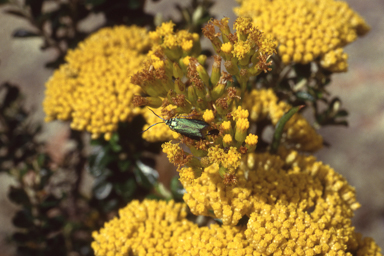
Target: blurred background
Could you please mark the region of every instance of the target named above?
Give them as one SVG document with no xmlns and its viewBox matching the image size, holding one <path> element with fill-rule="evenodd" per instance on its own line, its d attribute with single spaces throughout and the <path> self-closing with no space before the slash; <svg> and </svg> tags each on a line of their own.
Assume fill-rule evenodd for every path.
<svg viewBox="0 0 384 256">
<path fill-rule="evenodd" d="M 374 238 L 380 247 L 384 249 L 384 81 L 384 2 L 380 0 L 361 1 L 357 0 L 347 0 L 350 7 L 360 14 L 371 27 L 371 31 L 364 37 L 349 45 L 345 49 L 349 56 L 349 71 L 345 73 L 337 73 L 333 75 L 333 81 L 328 88 L 332 95 L 337 95 L 342 101 L 343 107 L 349 111 L 349 127 L 328 127 L 320 129 L 320 133 L 331 146 L 323 149 L 316 153 L 318 159 L 329 165 L 344 176 L 357 191 L 357 198 L 362 206 L 357 212 L 353 220 L 357 231 Z M 22 39 L 12 38 L 13 31 L 21 27 L 30 28 L 29 24 L 24 20 L 4 13 L 4 8 L 0 8 L 0 83 L 7 82 L 19 85 L 24 96 L 27 108 L 34 109 L 34 119 L 43 123 L 44 115 L 42 108 L 42 102 L 44 98 L 45 83 L 54 71 L 43 66 L 55 57 L 54 50 L 40 51 L 43 41 L 37 37 Z M 17 207 L 10 202 L 7 197 L 8 186 L 13 182 L 6 174 L 0 174 L 0 256 L 13 254 L 13 248 L 7 244 L 7 239 L 13 228 L 11 220 Z M 44 125 L 43 140 L 48 140 L 51 152 L 59 152 L 63 149 L 63 142 L 68 130 L 68 125 L 55 121 Z M 156 3 L 148 0 L 145 7 L 146 12 L 152 14 L 162 13 L 165 20 L 169 18 L 176 20 L 181 18 L 173 5 L 177 3 L 187 7 L 190 1 L 163 0 Z M 217 0 L 214 5 L 212 11 L 216 18 L 229 17 L 232 22 L 236 19 L 232 9 L 238 4 L 233 0 Z M 92 16 L 80 24 L 84 29 L 92 29 L 103 23 L 104 16 L 101 14 Z M 92 180 L 86 180 L 82 186 L 90 186 Z"/>
</svg>

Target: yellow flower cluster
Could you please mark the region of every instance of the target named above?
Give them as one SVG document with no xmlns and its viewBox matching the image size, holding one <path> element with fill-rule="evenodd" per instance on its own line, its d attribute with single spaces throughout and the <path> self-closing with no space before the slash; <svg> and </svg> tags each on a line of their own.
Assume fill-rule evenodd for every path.
<svg viewBox="0 0 384 256">
<path fill-rule="evenodd" d="M 134 106 L 147 106 L 155 109 L 155 113 L 165 121 L 176 117 L 177 122 L 169 126 L 162 124 L 150 127 L 161 120 L 145 108 L 144 115 L 148 124 L 144 128 L 143 138 L 149 141 L 162 141 L 177 138 L 190 149 L 190 155 L 181 150 L 175 151 L 173 144 L 163 144 L 163 151 L 167 153 L 169 159 L 180 168 L 184 166 L 194 168 L 194 172 L 185 173 L 183 179 L 187 180 L 193 176 L 198 176 L 204 168 L 215 163 L 221 168 L 220 174 L 229 184 L 235 182 L 229 174 L 234 172 L 240 164 L 242 154 L 253 152 L 256 148 L 258 137 L 247 132 L 250 127 L 248 109 L 241 109 L 241 100 L 246 91 L 246 85 L 249 78 L 269 69 L 268 58 L 274 53 L 276 45 L 273 40 L 267 38 L 253 26 L 250 19 L 237 18 L 234 27 L 237 33 L 231 33 L 228 24 L 228 18 L 218 21 L 213 19 L 204 29 L 204 34 L 214 45 L 218 55 L 214 57 L 214 62 L 212 66 L 212 73 L 210 77 L 203 65 L 207 56 L 199 55 L 200 45 L 195 35 L 183 31 L 173 32 L 173 22 L 165 23 L 150 33 L 150 38 L 157 44 L 149 54 L 148 59 L 141 70 L 131 77 L 132 83 L 139 85 L 143 92 L 142 96 L 136 95 L 134 99 Z M 240 82 L 240 88 L 233 86 L 233 75 Z M 225 61 L 224 65 L 229 73 L 220 71 L 223 58 Z M 234 51 L 226 52 L 221 49 L 225 44 Z M 222 33 L 215 33 L 215 26 L 219 28 Z M 192 44 L 191 48 L 186 47 L 184 43 Z M 184 117 L 194 121 L 183 121 Z"/>
<path fill-rule="evenodd" d="M 316 161 L 315 157 L 301 155 L 296 151 L 279 147 L 279 155 L 271 155 L 267 153 L 256 154 L 251 152 L 244 160 L 236 174 L 237 183 L 227 187 L 220 176 L 218 165 L 213 165 L 205 169 L 201 176 L 195 179 L 193 183 L 181 181 L 187 192 L 183 197 L 194 215 L 203 215 L 221 219 L 224 225 L 235 226 L 244 215 L 250 216 L 245 233 L 248 243 L 253 246 L 253 253 L 257 252 L 257 255 L 348 255 L 352 256 L 352 252 L 368 252 L 372 255 L 381 255 L 379 247 L 370 239 L 362 241 L 351 224 L 352 212 L 361 206 L 356 202 L 355 191 L 344 178 L 328 166 Z"/>
<path fill-rule="evenodd" d="M 140 256 L 157 255 L 174 255 L 173 252 L 175 244 L 171 242 L 172 237 L 177 236 L 185 231 L 196 227 L 196 225 L 186 220 L 186 206 L 179 203 L 160 201 L 145 200 L 141 202 L 134 200 L 125 207 L 119 210 L 119 216 L 106 223 L 103 228 L 98 231 L 93 232 L 92 235 L 95 241 L 91 244 L 96 256 L 105 256 L 114 255 L 119 256 L 136 255 Z"/>
<path fill-rule="evenodd" d="M 243 106 L 250 110 L 250 120 L 256 122 L 269 118 L 270 118 L 272 124 L 276 125 L 280 119 L 292 106 L 282 101 L 278 102 L 278 98 L 274 93 L 272 89 L 263 89 L 259 90 L 253 90 L 244 97 Z M 292 144 L 297 149 L 303 151 L 308 151 L 310 152 L 315 151 L 321 148 L 324 140 L 322 138 L 303 116 L 297 113 L 286 123 L 282 140 L 283 143 Z"/>
<path fill-rule="evenodd" d="M 347 61 L 347 55 L 342 51 L 342 47 L 356 40 L 357 36 L 361 36 L 368 32 L 370 28 L 366 23 L 363 18 L 353 11 L 346 2 L 342 1 L 328 0 L 299 0 L 295 1 L 273 0 L 238 0 L 240 7 L 235 8 L 235 13 L 239 16 L 251 17 L 256 25 L 264 32 L 272 35 L 278 40 L 279 44 L 278 52 L 284 63 L 288 63 L 292 61 L 298 63 L 307 63 L 315 60 L 320 57 L 320 65 L 334 72 L 339 72 L 346 71 L 348 66 Z"/>
<path fill-rule="evenodd" d="M 61 66 L 46 83 L 46 90 L 43 105 L 47 122 L 55 119 L 62 120 L 71 120 L 71 128 L 77 130 L 85 130 L 92 133 L 92 137 L 96 138 L 103 134 L 105 139 L 109 140 L 112 133 L 117 129 L 118 123 L 128 121 L 135 115 L 140 113 L 140 109 L 132 106 L 132 99 L 134 95 L 140 92 L 140 87 L 130 82 L 130 76 L 140 69 L 142 63 L 146 57 L 145 53 L 149 50 L 150 41 L 145 29 L 134 26 L 129 27 L 119 26 L 112 28 L 105 28 L 92 35 L 78 46 L 75 50 L 69 50 L 66 59 L 67 63 Z"/>
</svg>

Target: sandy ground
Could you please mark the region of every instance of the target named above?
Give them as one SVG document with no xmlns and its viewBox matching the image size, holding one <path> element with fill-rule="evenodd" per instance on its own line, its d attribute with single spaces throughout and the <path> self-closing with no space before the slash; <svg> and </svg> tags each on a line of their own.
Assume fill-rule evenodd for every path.
<svg viewBox="0 0 384 256">
<path fill-rule="evenodd" d="M 357 230 L 367 236 L 372 236 L 380 246 L 384 248 L 384 132 L 384 17 L 384 2 L 380 0 L 361 1 L 355 0 L 348 1 L 352 8 L 362 15 L 371 26 L 372 30 L 365 38 L 359 39 L 345 49 L 349 56 L 349 72 L 335 75 L 333 82 L 329 89 L 333 95 L 337 95 L 343 100 L 343 105 L 350 113 L 349 120 L 350 128 L 333 127 L 320 129 L 320 133 L 324 136 L 325 140 L 331 143 L 332 147 L 323 149 L 316 154 L 320 160 L 329 165 L 346 177 L 351 184 L 356 187 L 358 200 L 363 205 L 357 212 L 353 220 Z M 14 29 L 29 26 L 23 20 L 4 14 L 0 8 L 0 82 L 7 81 L 19 84 L 26 97 L 26 104 L 35 109 L 35 117 L 38 121 L 44 118 L 41 103 L 44 97 L 44 84 L 53 71 L 44 68 L 44 63 L 53 59 L 53 52 L 42 52 L 38 49 L 43 42 L 39 39 L 31 39 L 19 40 L 11 38 L 11 34 Z M 16 207 L 9 202 L 6 195 L 12 180 L 2 174 L 0 178 L 0 240 L 0 255 L 12 255 L 12 247 L 6 245 L 6 239 L 12 229 L 11 219 Z M 174 18 L 178 18 L 173 8 L 169 8 L 170 3 L 183 2 L 183 6 L 186 1 L 164 0 L 156 4 L 150 3 L 146 9 L 153 14 L 160 9 L 166 18 L 169 14 Z M 234 18 L 231 8 L 237 4 L 232 0 L 216 1 L 213 12 L 217 18 L 227 17 Z M 50 138 L 61 129 L 62 124 L 54 122 L 46 125 L 45 137 Z"/>
</svg>

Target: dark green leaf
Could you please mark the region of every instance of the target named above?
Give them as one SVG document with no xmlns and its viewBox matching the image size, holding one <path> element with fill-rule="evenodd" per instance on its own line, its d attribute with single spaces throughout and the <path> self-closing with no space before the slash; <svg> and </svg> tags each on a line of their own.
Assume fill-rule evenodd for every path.
<svg viewBox="0 0 384 256">
<path fill-rule="evenodd" d="M 142 1 L 143 0 L 129 0 L 128 7 L 133 10 L 138 9 L 140 8 Z"/>
<path fill-rule="evenodd" d="M 336 113 L 335 117 L 344 117 L 348 116 L 348 112 L 345 110 L 340 110 Z"/>
<path fill-rule="evenodd" d="M 11 9 L 9 10 L 5 10 L 4 12 L 18 17 L 25 18 L 25 17 L 24 13 L 19 10 Z"/>
<path fill-rule="evenodd" d="M 96 6 L 104 3 L 106 0 L 86 0 L 85 3 L 86 4 L 90 4 L 94 6 Z"/>
<path fill-rule="evenodd" d="M 16 213 L 17 214 L 13 217 L 12 221 L 14 225 L 15 226 L 19 228 L 29 228 L 33 226 L 34 225 L 33 221 L 33 218 L 32 213 L 26 210 L 21 210 Z"/>
<path fill-rule="evenodd" d="M 277 153 L 284 127 L 288 120 L 304 106 L 302 105 L 303 106 L 299 106 L 291 108 L 289 111 L 282 116 L 276 125 L 272 143 L 271 146 L 270 152 L 273 154 Z"/>
<path fill-rule="evenodd" d="M 1 85 L 1 89 L 5 88 L 6 89 L 6 93 L 4 97 L 3 102 L 0 106 L 0 109 L 4 109 L 9 107 L 19 96 L 20 91 L 18 87 L 14 85 L 7 83 L 5 83 Z"/>
<path fill-rule="evenodd" d="M 309 64 L 296 64 L 294 65 L 294 69 L 298 78 L 306 78 L 310 77 L 311 73 L 311 63 L 307 63 Z"/>
<path fill-rule="evenodd" d="M 144 164 L 142 161 L 138 160 L 136 163 L 137 168 L 135 168 L 134 172 L 136 179 L 137 183 L 147 189 L 151 189 L 156 183 L 159 175 L 157 171 L 153 168 L 148 165 Z"/>
<path fill-rule="evenodd" d="M 24 29 L 18 29 L 13 32 L 13 37 L 18 38 L 35 37 L 41 36 L 39 34 L 31 31 L 28 31 Z"/>
<path fill-rule="evenodd" d="M 121 160 L 118 162 L 118 166 L 120 170 L 120 171 L 124 172 L 128 170 L 131 165 L 131 161 L 129 160 Z"/>
<path fill-rule="evenodd" d="M 119 135 L 116 131 L 115 133 L 113 133 L 109 142 L 109 143 L 111 147 L 112 151 L 116 152 L 120 152 L 122 149 L 121 145 L 119 143 Z"/>
<path fill-rule="evenodd" d="M 348 122 L 343 120 L 343 121 L 334 122 L 333 124 L 336 125 L 344 126 L 348 127 L 349 126 Z"/>
<path fill-rule="evenodd" d="M 30 5 L 32 15 L 34 16 L 32 17 L 38 17 L 41 13 L 42 6 L 44 1 L 42 0 L 29 0 L 25 2 L 29 5 Z"/>
<path fill-rule="evenodd" d="M 37 158 L 37 162 L 40 167 L 44 165 L 46 157 L 46 155 L 44 154 L 39 154 Z"/>
<path fill-rule="evenodd" d="M 27 194 L 24 190 L 20 188 L 16 188 L 12 186 L 11 185 L 10 190 L 8 196 L 11 201 L 17 204 L 20 204 L 25 206 L 30 204 L 30 202 L 29 198 Z"/>
<path fill-rule="evenodd" d="M 315 101 L 315 98 L 309 93 L 304 91 L 300 91 L 296 93 L 297 98 L 304 101 L 311 101 L 311 102 Z"/>
<path fill-rule="evenodd" d="M 118 183 L 114 184 L 114 186 L 116 193 L 126 199 L 128 199 L 133 195 L 136 190 L 137 186 L 135 181 L 132 179 L 129 180 L 123 183 Z"/>
<path fill-rule="evenodd" d="M 93 187 L 93 192 L 97 200 L 102 200 L 106 198 L 110 195 L 111 192 L 113 187 L 112 183 L 108 182 L 104 180 L 104 181 L 101 182 L 95 185 L 94 189 Z"/>
<path fill-rule="evenodd" d="M 25 243 L 30 240 L 29 236 L 26 234 L 21 232 L 17 232 L 12 235 L 12 239 L 18 243 L 21 244 Z"/>
<path fill-rule="evenodd" d="M 100 146 L 95 148 L 94 149 L 95 153 L 92 154 L 89 158 L 89 167 L 90 172 L 93 176 L 97 177 L 103 174 L 104 173 L 107 166 L 109 164 L 112 162 L 118 160 L 115 158 L 117 158 L 116 154 L 114 154 L 109 150 L 109 146 Z"/>
<path fill-rule="evenodd" d="M 45 213 L 51 209 L 57 207 L 60 203 L 60 199 L 55 197 L 54 195 L 48 195 L 42 202 L 39 206 L 41 212 L 44 213 Z"/>
<path fill-rule="evenodd" d="M 174 198 L 177 199 L 182 199 L 183 196 L 185 192 L 185 190 L 179 180 L 177 176 L 174 176 L 171 180 L 170 186 L 171 192 Z"/>
</svg>

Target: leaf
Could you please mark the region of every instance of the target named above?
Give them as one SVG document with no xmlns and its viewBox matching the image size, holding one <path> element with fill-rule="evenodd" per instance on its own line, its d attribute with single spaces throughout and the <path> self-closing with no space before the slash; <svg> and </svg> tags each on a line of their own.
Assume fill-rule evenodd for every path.
<svg viewBox="0 0 384 256">
<path fill-rule="evenodd" d="M 118 166 L 120 171 L 123 172 L 127 171 L 131 165 L 131 161 L 129 160 L 121 160 L 119 161 L 118 162 Z"/>
<path fill-rule="evenodd" d="M 349 113 L 345 110 L 340 110 L 336 113 L 335 117 L 345 117 L 349 115 Z"/>
<path fill-rule="evenodd" d="M 19 10 L 11 9 L 7 10 L 4 11 L 4 12 L 18 17 L 25 18 L 26 18 L 24 13 Z"/>
<path fill-rule="evenodd" d="M 305 105 L 301 105 L 301 106 L 292 107 L 291 109 L 282 116 L 276 125 L 272 143 L 271 146 L 270 152 L 273 154 L 276 154 L 280 143 L 281 138 L 284 128 L 285 125 L 293 115 L 299 111 Z"/>
<path fill-rule="evenodd" d="M 86 4 L 90 4 L 94 6 L 100 5 L 104 3 L 106 0 L 86 0 L 85 3 Z"/>
<path fill-rule="evenodd" d="M 300 91 L 296 93 L 297 98 L 304 101 L 311 101 L 311 102 L 315 101 L 315 99 L 310 93 L 302 91 Z"/>
<path fill-rule="evenodd" d="M 26 205 L 30 205 L 30 201 L 28 196 L 26 192 L 22 189 L 20 188 L 16 188 L 12 186 L 11 185 L 8 195 L 9 199 L 14 203 L 26 206 Z"/>
<path fill-rule="evenodd" d="M 18 38 L 35 37 L 41 36 L 40 35 L 40 34 L 30 31 L 28 31 L 24 29 L 18 29 L 13 32 L 13 37 Z"/>
<path fill-rule="evenodd" d="M 110 195 L 111 192 L 113 187 L 112 183 L 108 182 L 105 180 L 103 180 L 95 185 L 93 189 L 93 192 L 97 200 L 102 200 L 106 198 Z"/>
<path fill-rule="evenodd" d="M 136 183 L 134 179 L 129 179 L 129 180 L 123 183 L 115 183 L 114 186 L 116 193 L 121 196 L 125 199 L 127 199 L 131 198 L 135 191 L 136 191 L 137 187 Z"/>
<path fill-rule="evenodd" d="M 39 209 L 41 213 L 45 213 L 49 211 L 51 209 L 57 207 L 60 203 L 61 200 L 60 199 L 55 197 L 55 196 L 51 194 L 46 197 L 39 206 Z"/>
<path fill-rule="evenodd" d="M 112 151 L 116 152 L 120 152 L 122 149 L 121 145 L 119 143 L 119 135 L 116 131 L 115 133 L 113 133 L 109 142 L 109 143 L 111 147 Z"/>
<path fill-rule="evenodd" d="M 171 180 L 170 186 L 171 192 L 174 198 L 177 199 L 182 199 L 183 196 L 186 191 L 183 187 L 179 180 L 177 176 L 174 176 Z"/>
<path fill-rule="evenodd" d="M 0 109 L 5 109 L 9 107 L 19 96 L 20 91 L 18 87 L 8 83 L 5 83 L 1 85 L 1 89 L 4 88 L 6 89 L 6 93 L 4 97 L 3 98 L 3 102 L 0 106 Z"/>
<path fill-rule="evenodd" d="M 101 175 L 105 172 L 106 167 L 112 162 L 117 160 L 117 156 L 116 155 L 111 153 L 109 149 L 109 146 L 100 146 L 94 148 L 95 153 L 92 154 L 89 158 L 89 168 L 90 172 L 93 176 L 97 177 Z"/>
<path fill-rule="evenodd" d="M 151 189 L 156 183 L 159 176 L 157 171 L 153 168 L 148 165 L 145 164 L 139 160 L 137 160 L 136 163 L 136 167 L 134 171 L 137 183 L 147 189 Z"/>
<path fill-rule="evenodd" d="M 42 0 L 29 0 L 25 2 L 29 5 L 30 5 L 32 15 L 34 16 L 32 17 L 37 17 L 41 14 L 42 6 L 44 1 Z"/>
<path fill-rule="evenodd" d="M 33 217 L 30 211 L 25 210 L 21 210 L 19 211 L 18 211 L 14 217 L 13 216 L 12 222 L 15 227 L 22 228 L 30 228 L 34 225 L 33 221 Z"/>
<path fill-rule="evenodd" d="M 12 235 L 12 239 L 18 243 L 21 244 L 25 243 L 30 240 L 28 234 L 23 233 L 21 232 L 17 232 Z"/>
</svg>

